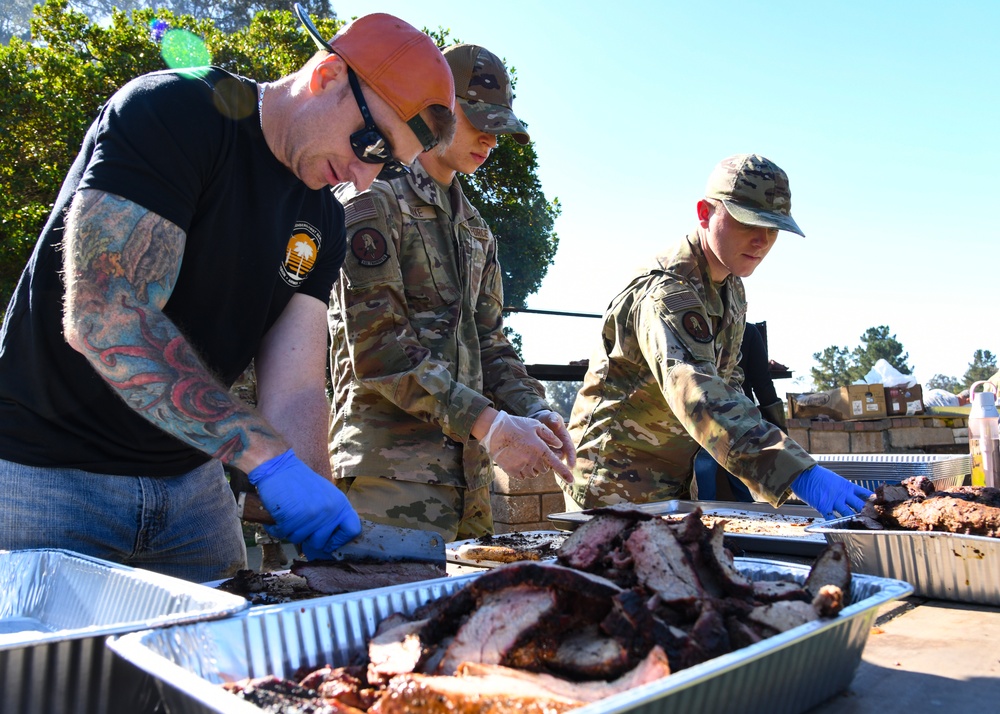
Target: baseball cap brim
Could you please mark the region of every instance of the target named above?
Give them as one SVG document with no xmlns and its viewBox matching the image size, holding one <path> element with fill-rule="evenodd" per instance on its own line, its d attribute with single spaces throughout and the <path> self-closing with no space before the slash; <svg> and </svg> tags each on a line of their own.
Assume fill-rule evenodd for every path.
<svg viewBox="0 0 1000 714">
<path fill-rule="evenodd" d="M 519 121 L 510 108 L 500 105 L 477 101 L 470 101 L 457 96 L 456 101 L 461 107 L 472 125 L 481 131 L 495 135 L 510 134 L 519 144 L 526 145 L 531 141 L 525 126 Z"/>
<path fill-rule="evenodd" d="M 759 226 L 792 232 L 804 237 L 804 234 L 793 218 L 789 215 L 747 207 L 726 199 L 720 199 L 732 217 L 741 223 L 748 225 Z"/>
</svg>

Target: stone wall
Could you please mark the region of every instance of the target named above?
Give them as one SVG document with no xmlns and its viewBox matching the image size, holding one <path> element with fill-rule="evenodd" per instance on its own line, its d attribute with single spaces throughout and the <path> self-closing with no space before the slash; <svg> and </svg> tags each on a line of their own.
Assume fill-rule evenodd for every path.
<svg viewBox="0 0 1000 714">
<path fill-rule="evenodd" d="M 968 423 L 965 417 L 908 416 L 856 421 L 823 421 L 803 419 L 788 419 L 789 436 L 811 453 L 822 454 L 911 453 L 959 454 L 968 452 Z"/>
<path fill-rule="evenodd" d="M 496 478 L 492 486 L 491 502 L 496 533 L 538 530 L 552 530 L 552 523 L 546 519 L 548 514 L 566 511 L 562 490 L 556 484 L 555 477 L 551 472 L 531 478 L 521 479 L 512 478 L 500 469 L 496 468 Z"/>
</svg>

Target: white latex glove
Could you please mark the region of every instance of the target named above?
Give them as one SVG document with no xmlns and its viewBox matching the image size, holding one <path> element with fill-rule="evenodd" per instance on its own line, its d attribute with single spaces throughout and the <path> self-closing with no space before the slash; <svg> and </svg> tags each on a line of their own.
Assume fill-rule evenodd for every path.
<svg viewBox="0 0 1000 714">
<path fill-rule="evenodd" d="M 576 460 L 576 452 L 565 423 L 561 415 L 554 411 L 546 409 L 544 409 L 529 415 L 529 418 L 534 418 L 546 425 L 556 436 L 562 443 L 561 449 L 558 451 L 569 467 L 574 467 Z"/>
<path fill-rule="evenodd" d="M 568 482 L 572 482 L 572 471 L 556 456 L 563 443 L 546 425 L 535 419 L 510 415 L 503 411 L 499 411 L 485 436 L 480 442 L 498 466 L 510 475 L 523 478 L 543 473 L 551 469 Z"/>
</svg>

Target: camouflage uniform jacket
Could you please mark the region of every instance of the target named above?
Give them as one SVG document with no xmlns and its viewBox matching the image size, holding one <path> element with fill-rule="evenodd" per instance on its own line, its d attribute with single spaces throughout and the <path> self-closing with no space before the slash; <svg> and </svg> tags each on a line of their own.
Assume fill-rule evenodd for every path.
<svg viewBox="0 0 1000 714">
<path fill-rule="evenodd" d="M 469 435 L 477 418 L 490 403 L 513 414 L 526 415 L 548 408 L 541 383 L 531 378 L 502 330 L 503 287 L 494 237 L 476 209 L 467 200 L 456 177 L 446 199 L 438 195 L 441 189 L 416 161 L 411 176 L 373 184 L 370 190 L 359 193 L 348 183 L 335 190 L 345 207 L 348 249 L 338 284 L 334 287 L 329 314 L 333 400 L 330 447 L 334 477 L 383 476 L 401 480 L 478 488 L 493 481 L 493 465 L 484 448 Z M 454 218 L 445 209 L 450 200 Z"/>
<path fill-rule="evenodd" d="M 626 502 L 638 503 L 690 497 L 693 456 L 703 446 L 726 470 L 740 478 L 758 495 L 776 506 L 785 500 L 790 482 L 816 461 L 777 428 L 763 420 L 759 411 L 741 390 L 742 376 L 738 363 L 747 306 L 741 279 L 731 275 L 718 286 L 710 280 L 707 262 L 695 232 L 643 272 L 615 297 L 604 315 L 602 345 L 591 358 L 583 386 L 575 402 L 569 428 L 578 452 L 574 485 L 564 487 L 579 505 L 589 507 Z"/>
</svg>

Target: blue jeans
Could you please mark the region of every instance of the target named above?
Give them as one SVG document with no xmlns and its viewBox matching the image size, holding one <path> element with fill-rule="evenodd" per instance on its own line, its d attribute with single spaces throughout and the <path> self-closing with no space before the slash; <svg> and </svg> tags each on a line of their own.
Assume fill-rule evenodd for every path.
<svg viewBox="0 0 1000 714">
<path fill-rule="evenodd" d="M 238 569 L 246 568 L 246 549 L 234 496 L 226 481 L 221 463 L 215 459 L 183 475 L 161 478 L 96 474 L 75 469 L 30 467 L 0 459 L 0 549 L 60 548 L 196 582 L 205 582 L 232 577 Z"/>
</svg>

